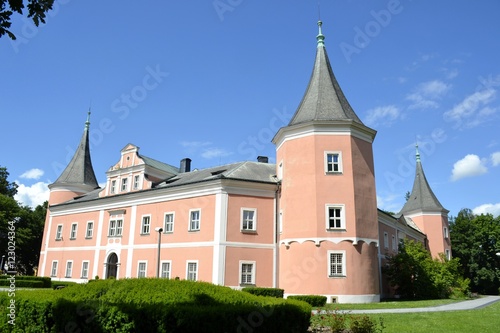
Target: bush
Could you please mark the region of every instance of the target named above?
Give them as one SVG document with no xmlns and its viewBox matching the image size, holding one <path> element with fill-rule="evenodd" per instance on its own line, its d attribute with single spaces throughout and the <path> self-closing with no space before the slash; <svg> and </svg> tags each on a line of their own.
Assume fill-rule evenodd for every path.
<svg viewBox="0 0 500 333">
<path fill-rule="evenodd" d="M 64 281 L 52 281 L 52 289 L 59 289 L 70 286 L 78 284 L 76 282 Z"/>
<path fill-rule="evenodd" d="M 288 299 L 293 299 L 302 301 L 306 302 L 312 306 L 315 307 L 321 307 L 325 306 L 327 300 L 327 296 L 313 295 L 291 295 L 286 298 Z"/>
<path fill-rule="evenodd" d="M 79 284 L 59 290 L 16 291 L 16 324 L 14 332 L 52 332 L 73 331 L 98 333 L 109 332 L 180 332 L 184 333 L 199 332 L 288 332 L 294 333 L 305 332 L 309 326 L 311 311 L 311 306 L 304 302 L 257 296 L 204 282 L 182 281 L 163 279 L 144 279 L 102 280 L 87 284 Z M 6 317 L 8 300 L 7 293 L 0 293 L 0 316 Z M 9 331 L 13 328 L 5 320 L 0 322 L 0 332 Z"/>
<path fill-rule="evenodd" d="M 328 329 L 333 333 L 381 333 L 385 327 L 381 318 L 379 324 L 378 324 L 367 315 L 357 316 L 351 315 L 344 311 L 334 311 L 326 314 L 322 313 L 313 315 L 311 319 L 311 326 L 312 332 L 324 332 L 326 327 Z"/>
<path fill-rule="evenodd" d="M 284 293 L 284 289 L 274 288 L 254 287 L 247 287 L 242 289 L 242 291 L 255 295 L 262 296 L 266 296 L 278 298 L 283 298 Z"/>
<path fill-rule="evenodd" d="M 19 275 L 19 276 L 2 275 L 0 278 L 0 286 L 9 286 L 11 283 L 11 278 L 14 277 L 16 287 L 39 288 L 51 288 L 51 281 L 50 277 L 23 276 Z"/>
</svg>

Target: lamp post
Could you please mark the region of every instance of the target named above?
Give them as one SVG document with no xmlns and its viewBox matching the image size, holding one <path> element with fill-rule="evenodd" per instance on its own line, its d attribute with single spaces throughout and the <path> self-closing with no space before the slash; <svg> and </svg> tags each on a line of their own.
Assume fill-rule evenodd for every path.
<svg viewBox="0 0 500 333">
<path fill-rule="evenodd" d="M 161 239 L 161 233 L 163 232 L 163 228 L 159 227 L 158 227 L 154 230 L 158 232 L 158 247 L 157 260 L 157 264 L 156 277 L 159 278 L 160 268 L 160 257 Z"/>
</svg>

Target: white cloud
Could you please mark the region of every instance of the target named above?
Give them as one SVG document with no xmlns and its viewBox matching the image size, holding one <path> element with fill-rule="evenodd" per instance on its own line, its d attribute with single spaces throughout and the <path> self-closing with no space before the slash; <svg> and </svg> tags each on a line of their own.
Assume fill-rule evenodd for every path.
<svg viewBox="0 0 500 333">
<path fill-rule="evenodd" d="M 25 185 L 17 181 L 15 182 L 19 185 L 17 189 L 17 193 L 14 198 L 23 205 L 29 206 L 33 208 L 44 203 L 45 201 L 49 199 L 49 191 L 48 187 L 49 183 L 38 182 L 30 186 Z"/>
<path fill-rule="evenodd" d="M 492 153 L 490 157 L 491 157 L 491 161 L 494 167 L 495 166 L 499 166 L 500 164 L 500 152 L 496 152 Z"/>
<path fill-rule="evenodd" d="M 479 206 L 472 209 L 472 211 L 475 215 L 486 214 L 491 214 L 495 217 L 500 216 L 500 203 L 495 203 L 497 204 L 484 204 Z"/>
<path fill-rule="evenodd" d="M 27 179 L 34 179 L 36 180 L 43 176 L 44 172 L 43 170 L 37 168 L 33 168 L 25 172 L 21 175 L 20 174 L 20 178 Z"/>
<path fill-rule="evenodd" d="M 201 155 L 204 158 L 209 159 L 213 158 L 222 157 L 228 156 L 232 154 L 231 152 L 228 152 L 223 149 L 217 148 L 207 148 L 209 149 L 205 149 Z"/>
<path fill-rule="evenodd" d="M 411 109 L 421 109 L 436 108 L 440 105 L 437 101 L 447 92 L 451 89 L 451 85 L 439 80 L 434 80 L 419 84 L 414 90 L 414 92 L 406 96 L 406 99 L 413 103 L 408 107 Z"/>
<path fill-rule="evenodd" d="M 396 106 L 392 105 L 384 106 L 374 108 L 367 111 L 367 115 L 365 119 L 365 123 L 369 126 L 373 126 L 381 122 L 387 125 L 389 125 L 400 117 L 400 111 Z"/>
<path fill-rule="evenodd" d="M 201 142 L 203 141 L 183 141 L 179 144 L 181 144 L 181 146 L 189 148 L 198 148 L 207 146 L 212 144 L 211 142 L 207 141 Z"/>
<path fill-rule="evenodd" d="M 450 110 L 444 113 L 444 120 L 455 122 L 457 127 L 473 127 L 482 123 L 491 115 L 497 112 L 499 108 L 492 108 L 487 105 L 495 99 L 496 93 L 495 89 L 483 89 L 485 90 L 478 91 L 468 96 L 460 103 L 455 106 Z"/>
<path fill-rule="evenodd" d="M 451 179 L 454 181 L 467 177 L 471 177 L 481 175 L 488 171 L 485 165 L 485 160 L 481 160 L 478 156 L 473 154 L 469 154 L 462 159 L 456 162 L 453 167 Z"/>
<path fill-rule="evenodd" d="M 383 210 L 392 212 L 397 214 L 400 210 L 404 204 L 405 203 L 402 203 L 404 199 L 403 196 L 399 195 L 391 194 L 384 195 L 386 196 L 377 195 L 377 206 L 378 208 Z"/>
</svg>

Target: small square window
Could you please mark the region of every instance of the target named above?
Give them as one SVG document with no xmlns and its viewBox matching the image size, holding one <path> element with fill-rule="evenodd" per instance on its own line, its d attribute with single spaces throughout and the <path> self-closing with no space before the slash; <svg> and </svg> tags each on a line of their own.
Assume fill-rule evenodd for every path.
<svg viewBox="0 0 500 333">
<path fill-rule="evenodd" d="M 326 212 L 327 214 L 327 229 L 330 230 L 346 230 L 344 212 L 344 207 L 339 205 L 339 206 L 328 205 L 326 206 L 327 210 Z"/>
<path fill-rule="evenodd" d="M 123 222 L 123 220 L 121 219 L 112 219 L 111 221 L 110 219 L 109 225 L 108 236 L 113 237 L 117 237 L 122 236 Z"/>
</svg>

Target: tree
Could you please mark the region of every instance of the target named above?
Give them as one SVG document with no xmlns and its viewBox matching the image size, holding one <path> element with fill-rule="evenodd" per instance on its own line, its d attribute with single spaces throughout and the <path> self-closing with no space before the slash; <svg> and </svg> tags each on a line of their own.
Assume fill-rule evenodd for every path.
<svg viewBox="0 0 500 333">
<path fill-rule="evenodd" d="M 500 286 L 500 257 L 496 255 L 500 248 L 500 217 L 495 218 L 490 214 L 474 215 L 470 209 L 462 209 L 456 218 L 452 219 L 450 226 L 450 235 L 452 243 L 453 256 L 459 260 L 463 269 L 463 276 L 471 280 L 471 291 L 484 294 L 497 294 Z"/>
<path fill-rule="evenodd" d="M 6 168 L 4 167 L 0 167 L 0 194 L 1 194 L 5 195 L 11 198 L 14 198 L 15 194 L 17 194 L 17 190 L 18 186 L 15 182 L 9 182 L 7 178 L 8 178 L 9 174 Z"/>
<path fill-rule="evenodd" d="M 0 0 L 0 38 L 6 33 L 13 41 L 17 38 L 9 29 L 11 26 L 11 17 L 14 12 L 23 15 L 23 10 L 27 7 L 28 18 L 31 18 L 37 27 L 41 23 L 45 23 L 46 13 L 51 10 L 54 2 L 54 0 L 29 0 L 25 1 L 21 0 Z"/>
<path fill-rule="evenodd" d="M 400 246 L 397 254 L 388 258 L 388 264 L 383 270 L 392 286 L 396 287 L 396 291 L 402 298 L 409 299 L 426 299 L 447 298 L 454 293 L 463 294 L 467 292 L 468 282 L 463 280 L 459 270 L 460 266 L 458 259 L 446 260 L 444 254 L 439 258 L 433 259 L 429 251 L 425 249 L 422 243 L 409 240 L 404 240 Z"/>
</svg>

